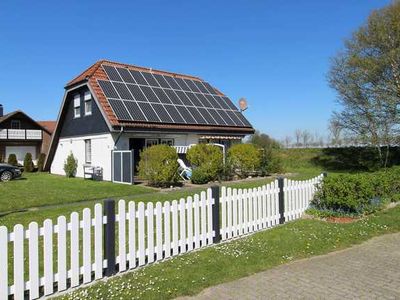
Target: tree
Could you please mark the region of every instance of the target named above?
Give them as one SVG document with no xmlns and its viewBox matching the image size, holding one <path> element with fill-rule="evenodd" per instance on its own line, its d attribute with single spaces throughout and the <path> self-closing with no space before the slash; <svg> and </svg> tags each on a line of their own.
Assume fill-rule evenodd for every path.
<svg viewBox="0 0 400 300">
<path fill-rule="evenodd" d="M 300 129 L 296 129 L 295 132 L 296 146 L 300 146 L 302 134 L 302 130 Z"/>
<path fill-rule="evenodd" d="M 287 149 L 288 147 L 289 149 L 289 147 L 291 144 L 292 139 L 291 137 L 287 135 L 286 137 L 285 135 L 284 144 Z"/>
<path fill-rule="evenodd" d="M 261 133 L 261 132 L 257 130 L 250 138 L 249 141 L 250 143 L 258 146 L 261 148 L 265 149 L 266 148 L 272 148 L 276 149 L 280 148 L 280 146 L 279 142 L 268 135 L 269 134 Z"/>
<path fill-rule="evenodd" d="M 33 172 L 34 168 L 34 166 L 32 158 L 32 154 L 30 153 L 26 153 L 25 158 L 24 156 L 24 161 L 23 163 L 25 172 Z"/>
<path fill-rule="evenodd" d="M 400 2 L 396 1 L 386 7 L 372 12 L 366 23 L 357 30 L 345 43 L 344 50 L 333 59 L 331 69 L 328 76 L 329 84 L 338 92 L 338 101 L 342 106 L 343 110 L 333 113 L 332 122 L 336 122 L 346 131 L 350 132 L 358 138 L 366 141 L 375 147 L 381 162 L 381 166 L 386 167 L 389 154 L 389 146 L 398 140 L 400 124 L 399 120 L 400 98 Z M 386 147 L 386 152 L 382 154 L 382 145 Z"/>
<path fill-rule="evenodd" d="M 303 132 L 302 130 L 301 136 L 302 142 L 304 147 L 307 147 L 309 144 L 312 138 L 312 137 L 308 130 L 304 130 Z"/>
<path fill-rule="evenodd" d="M 339 120 L 331 119 L 328 127 L 331 137 L 331 144 L 336 145 L 340 145 L 341 143 L 341 137 L 342 129 L 343 129 L 340 122 L 337 121 Z"/>
<path fill-rule="evenodd" d="M 76 159 L 75 158 L 72 152 L 70 152 L 70 153 L 65 161 L 64 166 L 64 170 L 67 178 L 71 178 L 76 176 L 77 168 L 78 164 L 78 160 Z"/>
</svg>

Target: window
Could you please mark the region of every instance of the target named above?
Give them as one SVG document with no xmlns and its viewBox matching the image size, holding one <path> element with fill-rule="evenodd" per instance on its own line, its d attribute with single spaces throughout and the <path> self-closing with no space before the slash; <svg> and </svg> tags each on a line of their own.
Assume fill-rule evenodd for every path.
<svg viewBox="0 0 400 300">
<path fill-rule="evenodd" d="M 150 146 L 157 145 L 159 143 L 158 139 L 146 139 L 146 147 L 152 147 Z"/>
<path fill-rule="evenodd" d="M 89 164 L 92 162 L 91 149 L 91 140 L 85 140 L 85 162 Z"/>
<path fill-rule="evenodd" d="M 86 91 L 84 95 L 85 115 L 91 115 L 92 113 L 92 100 L 91 93 L 88 91 Z"/>
<path fill-rule="evenodd" d="M 11 120 L 11 129 L 20 129 L 21 127 L 21 125 L 20 120 Z"/>
<path fill-rule="evenodd" d="M 161 144 L 167 144 L 165 145 L 173 146 L 174 144 L 174 140 L 172 139 L 161 139 Z"/>
<path fill-rule="evenodd" d="M 80 95 L 78 94 L 74 96 L 74 118 L 79 118 L 80 116 Z"/>
</svg>

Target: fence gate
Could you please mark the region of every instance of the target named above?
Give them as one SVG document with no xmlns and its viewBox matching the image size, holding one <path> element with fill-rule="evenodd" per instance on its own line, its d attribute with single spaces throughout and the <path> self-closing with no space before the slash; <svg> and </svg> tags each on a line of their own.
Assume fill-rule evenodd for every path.
<svg viewBox="0 0 400 300">
<path fill-rule="evenodd" d="M 112 181 L 117 183 L 134 184 L 134 161 L 133 150 L 113 150 L 112 153 Z"/>
</svg>

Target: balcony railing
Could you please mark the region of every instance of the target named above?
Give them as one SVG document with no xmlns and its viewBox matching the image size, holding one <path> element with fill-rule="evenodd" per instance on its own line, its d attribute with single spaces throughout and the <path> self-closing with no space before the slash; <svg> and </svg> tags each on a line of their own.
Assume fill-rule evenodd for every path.
<svg viewBox="0 0 400 300">
<path fill-rule="evenodd" d="M 42 138 L 42 131 L 40 130 L 24 129 L 0 129 L 0 140 L 41 140 Z"/>
</svg>

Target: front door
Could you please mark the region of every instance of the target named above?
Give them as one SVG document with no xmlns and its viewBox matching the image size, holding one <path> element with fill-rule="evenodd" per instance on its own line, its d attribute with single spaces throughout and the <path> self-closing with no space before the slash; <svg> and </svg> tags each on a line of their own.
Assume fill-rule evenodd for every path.
<svg viewBox="0 0 400 300">
<path fill-rule="evenodd" d="M 138 165 L 140 158 L 140 152 L 144 149 L 145 145 L 145 139 L 143 138 L 130 138 L 129 141 L 129 149 L 132 150 L 133 150 L 134 160 L 134 174 L 137 175 L 138 169 Z"/>
</svg>

